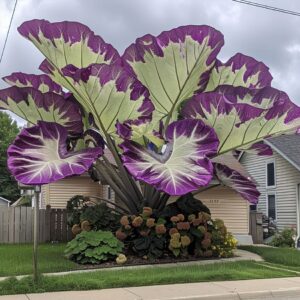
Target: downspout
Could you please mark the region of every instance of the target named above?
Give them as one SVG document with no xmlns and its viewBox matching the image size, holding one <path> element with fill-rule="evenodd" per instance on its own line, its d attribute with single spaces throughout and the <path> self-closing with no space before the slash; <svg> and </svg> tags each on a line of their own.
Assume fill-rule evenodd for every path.
<svg viewBox="0 0 300 300">
<path fill-rule="evenodd" d="M 300 184 L 297 184 L 297 198 L 296 196 L 297 202 L 296 204 L 297 210 L 296 209 L 297 215 L 297 236 L 295 242 L 295 248 L 299 250 L 300 250 L 300 207 L 299 200 Z"/>
</svg>

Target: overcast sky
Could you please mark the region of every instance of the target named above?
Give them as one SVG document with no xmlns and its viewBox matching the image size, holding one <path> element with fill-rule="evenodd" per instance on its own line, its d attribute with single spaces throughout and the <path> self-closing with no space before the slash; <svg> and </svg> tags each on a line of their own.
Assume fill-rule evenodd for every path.
<svg viewBox="0 0 300 300">
<path fill-rule="evenodd" d="M 3 60 L 0 66 L 0 77 L 18 71 L 29 73 L 40 73 L 38 67 L 43 58 L 31 43 L 20 36 L 17 31 L 17 27 L 24 21 L 37 18 L 52 21 L 61 21 L 65 20 L 82 22 L 107 41 L 112 44 L 122 53 L 125 48 L 138 37 L 147 33 L 158 34 L 162 31 L 182 25 L 193 24 L 205 24 L 215 27 L 225 35 L 225 44 L 219 56 L 222 60 L 226 60 L 237 52 L 249 55 L 261 61 L 268 65 L 274 78 L 273 86 L 287 92 L 292 100 L 300 105 L 300 17 L 294 16 L 253 7 L 228 0 L 19 0 Z M 0 0 L 0 50 L 2 48 L 15 0 Z M 300 12 L 300 0 L 255 0 L 258 2 Z M 0 88 L 6 87 L 5 82 L 0 82 Z"/>
</svg>

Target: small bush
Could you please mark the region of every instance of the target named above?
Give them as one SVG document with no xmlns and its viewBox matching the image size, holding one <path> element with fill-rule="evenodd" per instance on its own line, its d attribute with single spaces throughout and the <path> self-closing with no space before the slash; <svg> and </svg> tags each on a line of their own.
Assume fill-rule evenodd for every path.
<svg viewBox="0 0 300 300">
<path fill-rule="evenodd" d="M 68 225 L 72 227 L 72 231 L 74 235 L 78 234 L 82 231 L 99 230 L 106 230 L 114 232 L 117 228 L 120 217 L 119 213 L 106 205 L 106 203 L 99 203 L 91 201 L 88 197 L 78 195 L 73 197 L 69 200 L 67 204 L 68 218 Z"/>
<path fill-rule="evenodd" d="M 295 239 L 296 233 L 295 229 L 291 228 L 285 228 L 280 232 L 275 234 L 273 239 L 270 243 L 271 246 L 278 247 L 294 247 L 295 245 Z"/>
<path fill-rule="evenodd" d="M 236 247 L 237 242 L 231 234 L 227 232 L 227 229 L 222 220 L 212 220 L 209 211 L 202 203 L 198 203 L 191 195 L 167 206 L 166 209 L 158 214 L 149 207 L 144 207 L 142 213 L 137 216 L 133 216 L 125 215 L 121 217 L 120 222 L 121 227 L 116 231 L 116 236 L 119 240 L 123 241 L 127 247 L 127 251 L 134 251 L 138 256 L 146 258 L 160 258 L 164 256 L 186 257 L 190 256 L 201 257 L 228 257 L 233 256 L 233 251 Z"/>
<path fill-rule="evenodd" d="M 110 260 L 115 260 L 122 251 L 123 247 L 123 243 L 118 240 L 111 232 L 105 231 L 83 231 L 77 235 L 73 240 L 68 243 L 65 252 L 66 256 L 77 263 L 82 264 L 98 264 Z"/>
</svg>

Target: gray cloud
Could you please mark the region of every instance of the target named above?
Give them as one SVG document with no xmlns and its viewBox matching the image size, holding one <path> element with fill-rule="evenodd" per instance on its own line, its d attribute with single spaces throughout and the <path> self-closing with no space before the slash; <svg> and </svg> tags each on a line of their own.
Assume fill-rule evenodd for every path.
<svg viewBox="0 0 300 300">
<path fill-rule="evenodd" d="M 221 59 L 227 59 L 237 52 L 242 52 L 264 62 L 269 66 L 274 78 L 274 86 L 287 92 L 294 101 L 300 104 L 300 88 L 298 82 L 300 75 L 300 17 L 283 14 L 235 3 L 230 0 L 154 0 L 150 1 L 142 0 L 52 0 L 19 0 L 3 63 L 0 67 L 0 77 L 15 71 L 21 71 L 31 73 L 37 73 L 39 64 L 43 59 L 42 55 L 27 41 L 18 35 L 16 28 L 24 21 L 35 18 L 43 18 L 51 21 L 72 20 L 78 21 L 87 25 L 107 41 L 111 43 L 121 52 L 138 37 L 148 33 L 157 34 L 164 30 L 186 24 L 208 24 L 220 30 L 225 35 L 225 45 L 220 54 Z M 300 11 L 300 2 L 292 0 L 281 1 L 264 0 L 263 3 L 285 8 L 291 10 Z M 3 0 L 5 5 L 0 4 L 0 8 L 5 9 L 5 18 L 0 19 L 0 28 L 6 28 L 13 5 L 11 0 Z M 4 37 L 4 30 L 0 30 L 0 48 Z M 5 87 L 5 83 L 0 83 L 1 88 Z"/>
</svg>

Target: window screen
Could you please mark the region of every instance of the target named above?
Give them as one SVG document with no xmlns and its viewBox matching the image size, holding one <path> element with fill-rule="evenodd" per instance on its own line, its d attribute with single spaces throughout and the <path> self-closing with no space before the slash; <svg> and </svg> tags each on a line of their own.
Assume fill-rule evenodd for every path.
<svg viewBox="0 0 300 300">
<path fill-rule="evenodd" d="M 274 219 L 275 221 L 276 217 L 276 212 L 275 195 L 273 194 L 269 195 L 268 196 L 268 216 Z"/>
<path fill-rule="evenodd" d="M 267 186 L 274 186 L 275 184 L 275 167 L 273 161 L 272 163 L 268 163 L 267 166 Z"/>
</svg>

